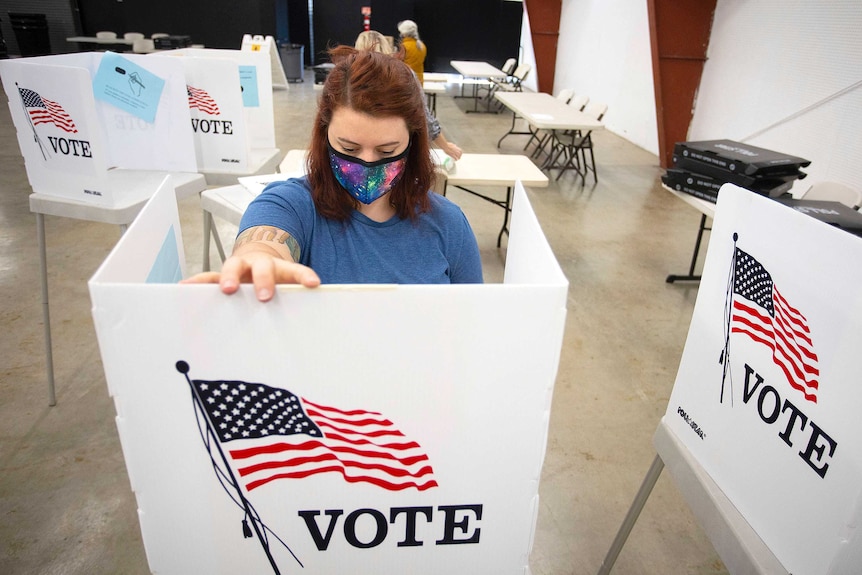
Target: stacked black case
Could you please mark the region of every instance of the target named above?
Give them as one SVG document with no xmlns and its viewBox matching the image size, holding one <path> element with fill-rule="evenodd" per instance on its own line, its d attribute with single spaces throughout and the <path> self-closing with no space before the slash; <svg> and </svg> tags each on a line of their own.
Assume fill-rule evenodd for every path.
<svg viewBox="0 0 862 575">
<path fill-rule="evenodd" d="M 809 160 L 729 140 L 713 140 L 709 141 L 681 142 L 674 145 L 673 166 L 662 178 L 663 183 L 671 188 L 712 202 L 716 201 L 719 188 L 725 183 L 732 183 L 760 194 L 776 198 L 789 191 L 795 181 L 807 176 L 799 169 L 810 164 Z"/>
<path fill-rule="evenodd" d="M 191 46 L 191 38 L 187 35 L 171 35 L 154 38 L 153 40 L 155 50 L 168 50 L 184 48 Z"/>
</svg>

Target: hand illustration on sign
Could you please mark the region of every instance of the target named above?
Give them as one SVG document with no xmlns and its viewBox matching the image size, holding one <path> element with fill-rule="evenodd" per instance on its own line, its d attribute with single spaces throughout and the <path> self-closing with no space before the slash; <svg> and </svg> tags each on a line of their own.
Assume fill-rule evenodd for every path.
<svg viewBox="0 0 862 575">
<path fill-rule="evenodd" d="M 129 76 L 129 82 L 132 93 L 137 96 L 141 96 L 141 92 L 145 87 L 137 72 L 132 72 Z"/>
</svg>

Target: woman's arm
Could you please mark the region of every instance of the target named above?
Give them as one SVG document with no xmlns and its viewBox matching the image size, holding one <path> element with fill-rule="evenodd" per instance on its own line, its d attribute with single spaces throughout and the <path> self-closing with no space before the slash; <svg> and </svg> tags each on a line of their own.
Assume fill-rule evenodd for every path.
<svg viewBox="0 0 862 575">
<path fill-rule="evenodd" d="M 205 272 L 188 278 L 180 283 L 218 283 L 225 294 L 235 293 L 239 288 L 239 283 L 253 283 L 259 301 L 269 301 L 274 295 L 275 285 L 285 283 L 300 284 L 306 287 L 317 287 L 321 282 L 316 273 L 310 268 L 295 262 L 299 259 L 300 247 L 294 238 L 286 232 L 271 226 L 255 226 L 245 230 L 237 237 L 232 254 L 223 264 L 221 272 Z"/>
<path fill-rule="evenodd" d="M 437 137 L 432 141 L 435 145 L 456 161 L 460 159 L 462 155 L 462 150 L 456 145 L 447 140 L 441 131 Z"/>
</svg>

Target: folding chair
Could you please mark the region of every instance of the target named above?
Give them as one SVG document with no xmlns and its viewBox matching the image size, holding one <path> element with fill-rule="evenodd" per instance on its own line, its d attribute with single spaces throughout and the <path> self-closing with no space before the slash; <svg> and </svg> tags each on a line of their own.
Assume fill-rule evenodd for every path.
<svg viewBox="0 0 862 575">
<path fill-rule="evenodd" d="M 594 183 L 597 183 L 597 175 L 594 158 L 593 144 L 591 138 L 591 130 L 584 135 L 577 129 L 568 134 L 563 134 L 563 137 L 570 137 L 569 141 L 564 143 L 560 137 L 556 137 L 555 154 L 552 160 L 548 165 L 552 168 L 561 156 L 565 158 L 564 163 L 557 168 L 561 171 L 556 178 L 558 181 L 566 169 L 572 169 L 581 175 L 582 181 L 585 185 L 586 172 L 592 171 L 594 175 Z M 583 112 L 593 118 L 600 121 L 603 117 L 607 110 L 607 104 L 590 102 L 584 107 Z M 588 163 L 586 154 L 589 149 L 590 158 Z"/>
<path fill-rule="evenodd" d="M 554 141 L 555 134 L 546 130 L 539 140 L 536 147 L 531 156 L 533 158 L 538 158 L 545 150 L 546 146 Z M 589 97 L 582 94 L 575 94 L 572 90 L 572 92 L 568 99 L 566 100 L 567 104 L 573 107 L 579 111 L 583 111 L 584 108 L 589 101 Z M 561 95 L 565 97 L 564 90 L 556 97 L 562 100 Z M 563 135 L 571 135 L 567 132 L 564 132 Z M 526 145 L 524 149 L 526 150 Z"/>
<path fill-rule="evenodd" d="M 855 209 L 859 210 L 862 205 L 862 192 L 840 183 L 839 182 L 818 182 L 809 187 L 803 195 L 801 199 L 810 200 L 836 201 Z"/>
<path fill-rule="evenodd" d="M 518 65 L 510 77 L 510 81 L 503 81 L 491 79 L 492 85 L 487 96 L 489 103 L 489 107 L 494 95 L 497 91 L 516 92 L 521 92 L 523 89 L 523 82 L 531 70 L 531 65 L 522 63 Z M 498 111 L 502 108 L 502 104 L 498 104 Z"/>
</svg>

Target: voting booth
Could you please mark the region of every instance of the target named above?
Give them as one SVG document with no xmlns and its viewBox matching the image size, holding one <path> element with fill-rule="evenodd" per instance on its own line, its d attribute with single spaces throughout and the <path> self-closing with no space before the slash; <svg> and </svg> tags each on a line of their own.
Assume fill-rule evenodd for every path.
<svg viewBox="0 0 862 575">
<path fill-rule="evenodd" d="M 274 172 L 277 165 L 279 151 L 276 147 L 275 138 L 271 67 L 268 55 L 258 51 L 184 48 L 165 53 L 181 61 L 184 67 L 188 88 L 188 101 L 199 171 L 205 174 L 210 185 L 236 183 L 237 176 Z"/>
<path fill-rule="evenodd" d="M 656 448 L 731 573 L 849 574 L 862 572 L 862 418 L 862 387 L 859 380 L 859 356 L 862 344 L 862 239 L 734 184 L 724 184 L 718 197 L 711 237 L 690 329 L 666 412 L 656 433 Z"/>
<path fill-rule="evenodd" d="M 141 193 L 145 200 L 154 190 L 141 187 L 137 192 L 115 184 L 114 169 L 177 172 L 197 172 L 183 67 L 175 59 L 105 52 L 101 53 L 79 53 L 0 61 L 0 72 L 29 180 L 34 192 L 104 206 L 133 203 L 128 194 Z"/>
<path fill-rule="evenodd" d="M 483 573 L 491 575 L 527 573 L 538 507 L 538 489 L 566 314 L 567 283 L 547 243 L 521 186 L 516 191 L 504 283 L 481 285 L 326 285 L 313 289 L 283 285 L 265 305 L 257 300 L 249 284 L 227 297 L 214 285 L 174 285 L 185 269 L 175 200 L 168 194 L 154 196 L 89 283 L 94 320 L 131 485 L 135 495 L 150 569 L 159 573 Z"/>
<path fill-rule="evenodd" d="M 272 86 L 273 89 L 282 89 L 287 90 L 289 86 L 283 63 L 278 52 L 275 39 L 271 36 L 244 34 L 241 43 L 241 50 L 255 52 L 264 54 L 268 56 L 270 63 Z"/>
</svg>

